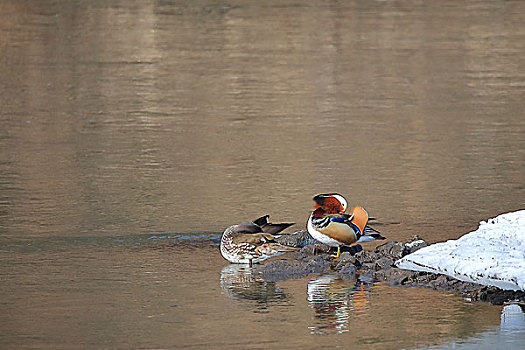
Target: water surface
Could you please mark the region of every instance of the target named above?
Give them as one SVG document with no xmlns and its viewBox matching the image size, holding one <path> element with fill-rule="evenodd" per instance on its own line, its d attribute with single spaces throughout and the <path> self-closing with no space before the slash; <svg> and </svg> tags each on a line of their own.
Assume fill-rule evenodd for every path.
<svg viewBox="0 0 525 350">
<path fill-rule="evenodd" d="M 420 1 L 130 1 L 0 0 L 0 244 L 2 313 L 0 323 L 2 348 L 275 348 L 277 344 L 291 348 L 345 347 L 410 348 L 453 341 L 499 326 L 500 309 L 425 290 L 396 288 L 364 281 L 342 281 L 326 275 L 287 281 L 261 281 L 242 268 L 230 270 L 217 251 L 215 239 L 229 225 L 269 213 L 275 221 L 295 221 L 303 229 L 315 194 L 332 190 L 348 196 L 351 205 L 361 204 L 384 224 L 380 229 L 390 240 L 404 240 L 416 233 L 432 242 L 455 238 L 477 227 L 478 221 L 524 207 L 525 131 L 525 63 L 522 44 L 525 40 L 525 3 L 518 1 L 463 0 L 430 2 Z"/>
</svg>

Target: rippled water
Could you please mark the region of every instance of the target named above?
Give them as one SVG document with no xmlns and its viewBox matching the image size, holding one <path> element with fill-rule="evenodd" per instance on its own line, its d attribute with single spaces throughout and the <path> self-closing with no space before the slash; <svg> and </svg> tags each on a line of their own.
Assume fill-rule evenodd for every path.
<svg viewBox="0 0 525 350">
<path fill-rule="evenodd" d="M 225 264 L 214 246 L 197 242 L 172 245 L 162 241 L 145 242 L 137 238 L 123 242 L 108 240 L 70 243 L 56 242 L 57 247 L 38 243 L 38 253 L 27 248 L 16 253 L 1 253 L 6 263 L 3 269 L 2 332 L 1 343 L 3 348 L 17 348 L 30 347 L 55 349 L 86 348 L 231 348 L 235 349 L 258 348 L 317 348 L 321 346 L 354 347 L 366 345 L 379 349 L 404 348 L 434 343 L 442 339 L 467 337 L 499 323 L 499 308 L 486 304 L 469 304 L 457 297 L 423 289 L 391 287 L 359 280 L 345 280 L 329 275 L 281 281 L 265 280 L 257 276 L 246 266 Z"/>
<path fill-rule="evenodd" d="M 1 285 L 0 343 L 2 348 L 276 348 L 358 347 L 364 345 L 384 349 L 418 347 L 466 338 L 499 325 L 500 309 L 489 305 L 469 304 L 455 297 L 426 290 L 395 288 L 360 280 L 346 282 L 334 276 L 315 276 L 285 281 L 262 281 L 244 267 L 226 265 L 217 251 L 216 238 L 230 224 L 271 213 L 275 221 L 295 221 L 297 230 L 304 227 L 313 194 L 334 190 L 348 196 L 352 205 L 361 204 L 384 224 L 380 229 L 390 240 L 404 240 L 416 233 L 432 242 L 456 237 L 477 227 L 478 221 L 524 207 L 525 131 L 525 63 L 522 44 L 525 40 L 525 2 L 515 1 L 464 0 L 431 2 L 419 1 L 122 1 L 0 0 L 0 237 Z"/>
</svg>

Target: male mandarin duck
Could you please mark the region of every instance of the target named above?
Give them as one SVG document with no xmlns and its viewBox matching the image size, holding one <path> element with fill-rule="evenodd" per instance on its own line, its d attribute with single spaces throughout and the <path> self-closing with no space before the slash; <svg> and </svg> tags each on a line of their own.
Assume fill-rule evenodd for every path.
<svg viewBox="0 0 525 350">
<path fill-rule="evenodd" d="M 371 241 L 379 239 L 386 239 L 379 232 L 367 226 L 369 218 L 367 212 L 360 206 L 353 207 L 349 215 L 345 213 L 348 203 L 344 197 L 336 193 L 316 195 L 313 199 L 315 203 L 313 210 L 308 220 L 307 229 L 311 236 L 317 240 L 332 247 L 338 247 L 337 254 L 333 257 L 339 257 L 342 245 L 349 245 L 353 243 L 358 243 Z"/>
<path fill-rule="evenodd" d="M 251 265 L 282 254 L 286 252 L 299 250 L 297 248 L 282 245 L 276 242 L 274 234 L 278 233 L 290 226 L 294 225 L 294 223 L 282 223 L 274 224 L 269 222 L 269 215 L 265 215 L 252 222 L 246 222 L 228 227 L 224 232 L 221 239 L 220 250 L 223 257 L 231 263 L 247 263 Z"/>
</svg>

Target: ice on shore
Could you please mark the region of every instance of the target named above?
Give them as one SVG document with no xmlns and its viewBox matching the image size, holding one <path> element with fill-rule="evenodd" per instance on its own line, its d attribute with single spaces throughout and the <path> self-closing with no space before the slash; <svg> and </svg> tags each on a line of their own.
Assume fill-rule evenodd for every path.
<svg viewBox="0 0 525 350">
<path fill-rule="evenodd" d="M 396 266 L 403 269 L 444 274 L 463 281 L 472 282 L 484 285 L 493 286 L 508 290 L 525 290 L 525 209 L 500 215 L 486 222 L 482 221 L 478 229 L 457 239 L 431 245 L 406 256 L 395 262 Z"/>
</svg>

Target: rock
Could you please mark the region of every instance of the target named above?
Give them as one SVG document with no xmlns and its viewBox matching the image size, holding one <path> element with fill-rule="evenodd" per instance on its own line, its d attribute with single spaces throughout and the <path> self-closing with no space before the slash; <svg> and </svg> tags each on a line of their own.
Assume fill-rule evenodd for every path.
<svg viewBox="0 0 525 350">
<path fill-rule="evenodd" d="M 420 249 L 429 245 L 426 241 L 422 240 L 418 235 L 415 235 L 409 240 L 404 244 L 404 255 L 407 255 L 412 253 Z"/>
<path fill-rule="evenodd" d="M 349 264 L 345 264 L 336 272 L 343 277 L 352 277 L 356 275 L 358 269 L 354 264 L 348 263 Z"/>
<path fill-rule="evenodd" d="M 336 271 L 339 275 L 348 277 L 351 276 L 355 276 L 357 272 L 361 267 L 359 260 L 354 257 L 348 252 L 342 252 L 340 257 L 332 261 L 331 268 Z"/>
<path fill-rule="evenodd" d="M 268 281 L 275 281 L 293 278 L 300 278 L 312 273 L 321 273 L 327 270 L 330 266 L 330 262 L 326 260 L 324 256 L 314 256 L 300 261 L 278 260 L 271 261 L 263 265 L 255 265 L 255 273 Z"/>
<path fill-rule="evenodd" d="M 361 261 L 361 263 L 365 264 L 366 263 L 372 263 L 376 261 L 379 257 L 377 253 L 372 252 L 363 250 L 355 254 L 355 257 Z"/>
<path fill-rule="evenodd" d="M 299 251 L 300 253 L 306 255 L 304 256 L 313 255 L 316 253 L 316 249 L 315 245 L 306 245 Z"/>
<path fill-rule="evenodd" d="M 485 289 L 479 292 L 478 296 L 478 300 L 490 302 L 495 305 L 501 305 L 508 301 L 512 301 L 514 300 L 521 301 L 525 301 L 525 291 L 520 291 L 502 290 L 498 288 L 494 287 L 485 287 Z"/>
<path fill-rule="evenodd" d="M 393 264 L 397 260 L 429 244 L 416 235 L 404 243 L 393 241 L 378 246 L 372 251 L 363 250 L 362 246 L 356 245 L 348 247 L 343 246 L 339 257 L 335 259 L 331 256 L 330 247 L 315 240 L 305 230 L 281 236 L 276 239 L 281 244 L 297 247 L 302 247 L 300 251 L 287 254 L 288 260 L 279 260 L 269 261 L 265 264 L 254 266 L 255 273 L 266 280 L 275 281 L 291 278 L 298 278 L 313 273 L 321 273 L 329 271 L 334 271 L 343 278 L 355 279 L 358 274 L 360 279 L 368 278 L 377 281 L 384 281 L 393 286 L 422 287 L 429 288 L 440 291 L 450 292 L 460 295 L 468 300 L 478 300 L 490 302 L 499 305 L 510 300 L 518 300 L 525 301 L 525 291 L 507 291 L 496 288 L 483 286 L 472 283 L 460 281 L 444 275 L 398 269 Z"/>
<path fill-rule="evenodd" d="M 431 288 L 436 289 L 446 289 L 447 282 L 447 276 L 443 275 L 437 275 L 437 277 L 430 282 L 429 285 Z"/>
<path fill-rule="evenodd" d="M 385 257 L 378 259 L 375 263 L 375 269 L 376 271 L 380 270 L 384 270 L 391 269 L 393 264 L 393 260 L 386 257 Z"/>
<path fill-rule="evenodd" d="M 379 254 L 380 256 L 396 260 L 399 259 L 404 256 L 405 247 L 403 243 L 395 242 L 397 241 L 391 241 L 393 242 L 388 242 L 377 247 L 376 246 L 375 252 Z"/>
<path fill-rule="evenodd" d="M 352 255 L 354 255 L 362 251 L 363 251 L 363 249 L 361 245 L 357 244 L 349 247 L 343 246 L 341 248 L 341 252 L 347 252 Z"/>
<path fill-rule="evenodd" d="M 396 286 L 399 285 L 404 285 L 409 279 L 413 274 L 411 271 L 402 270 L 394 268 L 390 269 L 377 271 L 372 274 L 375 280 L 382 281 L 386 281 L 390 285 Z"/>
<path fill-rule="evenodd" d="M 316 243 L 318 244 L 314 244 L 315 250 L 315 254 L 323 253 L 327 253 L 326 254 L 330 253 L 330 246 L 320 243 Z"/>
<path fill-rule="evenodd" d="M 276 241 L 281 244 L 288 246 L 297 247 L 303 247 L 308 245 L 312 245 L 320 243 L 312 237 L 308 232 L 304 230 L 300 230 L 293 233 L 288 234 L 284 234 L 276 238 Z"/>
<path fill-rule="evenodd" d="M 361 263 L 361 270 L 366 271 L 375 271 L 375 264 L 376 263 L 372 262 Z"/>
<path fill-rule="evenodd" d="M 356 259 L 352 257 L 352 255 L 348 252 L 342 252 L 338 258 L 333 261 L 340 262 L 344 262 L 352 260 L 356 260 Z"/>
</svg>

